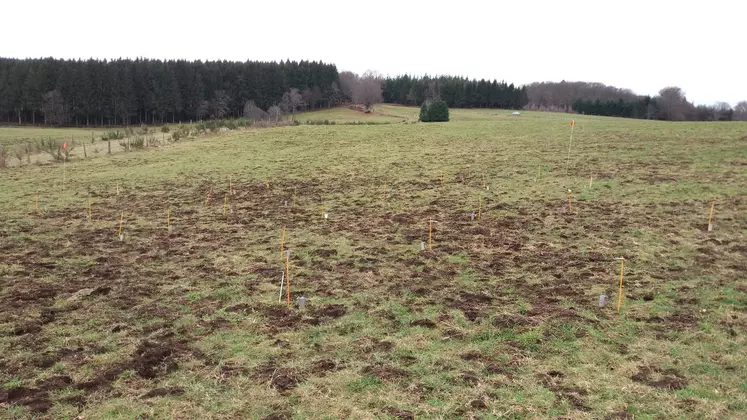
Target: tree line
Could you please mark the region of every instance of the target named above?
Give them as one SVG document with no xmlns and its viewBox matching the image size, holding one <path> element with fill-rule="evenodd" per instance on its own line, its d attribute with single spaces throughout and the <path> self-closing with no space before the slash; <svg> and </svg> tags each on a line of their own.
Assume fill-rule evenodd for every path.
<svg viewBox="0 0 747 420">
<path fill-rule="evenodd" d="M 622 89 L 598 83 L 576 82 L 561 82 L 549 82 L 533 83 L 528 86 L 528 109 L 567 112 L 573 112 L 594 115 L 677 121 L 723 121 L 740 120 L 747 121 L 747 101 L 742 101 L 733 108 L 728 103 L 720 102 L 713 105 L 696 105 L 687 100 L 682 88 L 670 86 L 659 91 L 658 95 L 652 96 L 637 95 L 628 89 Z"/>
<path fill-rule="evenodd" d="M 449 107 L 464 108 L 490 108 L 521 109 L 527 105 L 528 100 L 526 87 L 493 80 L 471 80 L 463 77 L 447 76 L 431 77 L 427 76 L 417 77 L 405 75 L 384 79 L 383 102 L 407 105 L 418 105 L 428 100 L 435 101 L 442 100 L 446 102 Z"/>
<path fill-rule="evenodd" d="M 239 117 L 243 114 L 249 101 L 264 109 L 280 104 L 293 87 L 302 98 L 304 107 L 308 109 L 335 105 L 343 99 L 338 84 L 338 72 L 335 65 L 312 61 L 256 62 L 205 61 L 132 59 L 106 60 L 18 59 L 0 58 L 0 121 L 8 122 L 83 125 L 115 125 L 146 124 L 215 118 Z"/>
</svg>

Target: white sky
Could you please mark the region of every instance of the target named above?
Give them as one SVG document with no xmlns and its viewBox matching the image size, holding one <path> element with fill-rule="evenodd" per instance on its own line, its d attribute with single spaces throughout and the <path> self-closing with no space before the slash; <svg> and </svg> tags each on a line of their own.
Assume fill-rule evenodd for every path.
<svg viewBox="0 0 747 420">
<path fill-rule="evenodd" d="M 645 0 L 492 1 L 454 0 L 410 1 L 406 0 L 334 1 L 319 0 L 251 1 L 163 1 L 39 0 L 33 2 L 3 1 L 0 31 L 0 57 L 110 58 L 127 57 L 245 60 L 309 59 L 335 63 L 339 69 L 361 73 L 370 68 L 385 74 L 445 74 L 503 80 L 519 84 L 541 81 L 577 80 L 598 82 L 631 89 L 640 94 L 654 94 L 667 85 L 681 86 L 689 100 L 701 104 L 747 100 L 747 50 L 744 30 L 747 0 Z"/>
</svg>

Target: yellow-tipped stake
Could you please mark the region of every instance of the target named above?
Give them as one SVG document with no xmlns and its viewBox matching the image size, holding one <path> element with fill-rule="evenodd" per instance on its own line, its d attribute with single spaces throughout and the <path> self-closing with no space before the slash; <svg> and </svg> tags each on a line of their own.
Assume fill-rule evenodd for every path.
<svg viewBox="0 0 747 420">
<path fill-rule="evenodd" d="M 569 213 L 573 212 L 572 211 L 571 200 L 571 189 L 568 189 L 568 203 Z"/>
<path fill-rule="evenodd" d="M 710 232 L 712 231 L 712 219 L 714 211 L 715 203 L 715 199 L 714 199 L 711 207 L 710 214 L 708 222 L 707 231 Z"/>
<path fill-rule="evenodd" d="M 624 257 L 620 257 L 615 259 L 621 261 L 619 289 L 618 303 L 618 307 L 617 308 L 619 313 L 621 309 L 622 294 L 623 286 L 624 261 L 625 261 Z"/>
<path fill-rule="evenodd" d="M 283 228 L 282 232 L 280 250 L 280 254 L 281 258 L 283 257 L 284 247 L 284 242 L 286 230 L 286 225 L 284 225 Z"/>
</svg>

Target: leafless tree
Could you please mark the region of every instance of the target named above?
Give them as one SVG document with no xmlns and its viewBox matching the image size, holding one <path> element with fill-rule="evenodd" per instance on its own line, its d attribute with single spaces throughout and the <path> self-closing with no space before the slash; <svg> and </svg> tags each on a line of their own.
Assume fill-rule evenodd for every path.
<svg viewBox="0 0 747 420">
<path fill-rule="evenodd" d="M 719 121 L 729 121 L 733 119 L 734 110 L 732 108 L 729 103 L 723 102 L 718 102 L 714 105 L 713 110 L 715 119 Z"/>
<path fill-rule="evenodd" d="M 688 102 L 682 89 L 678 87 L 667 87 L 660 90 L 659 95 L 658 103 L 661 115 L 665 120 L 680 121 L 687 120 L 689 116 L 694 111 L 694 107 Z"/>
<path fill-rule="evenodd" d="M 343 96 L 349 100 L 353 100 L 353 93 L 356 86 L 358 82 L 358 75 L 352 72 L 348 71 L 344 71 L 339 74 L 340 88 Z"/>
<path fill-rule="evenodd" d="M 417 95 L 415 91 L 414 87 L 411 87 L 406 97 L 407 102 L 410 103 L 415 104 L 417 100 Z"/>
<path fill-rule="evenodd" d="M 383 102 L 383 87 L 384 79 L 380 74 L 369 70 L 360 77 L 354 87 L 353 96 L 353 102 L 365 105 L 367 111 L 371 110 L 374 104 Z"/>
<path fill-rule="evenodd" d="M 65 107 L 64 99 L 61 93 L 55 89 L 44 94 L 42 98 L 43 99 L 42 108 L 45 118 L 45 122 L 49 124 L 55 124 L 60 125 L 65 124 L 68 120 L 68 116 Z"/>
<path fill-rule="evenodd" d="M 441 99 L 440 92 L 440 88 L 437 80 L 433 80 L 429 82 L 429 83 L 427 88 L 425 92 L 425 99 L 432 101 L 438 101 Z"/>
<path fill-rule="evenodd" d="M 734 108 L 734 112 L 733 119 L 737 121 L 747 121 L 747 101 L 740 101 Z"/>
<path fill-rule="evenodd" d="M 260 108 L 256 106 L 255 102 L 253 100 L 249 100 L 245 103 L 243 112 L 244 118 L 257 121 L 258 120 L 262 120 L 267 118 L 267 113 Z"/>
<path fill-rule="evenodd" d="M 269 108 L 268 107 L 267 113 L 269 114 L 270 118 L 274 120 L 274 121 L 278 121 L 279 119 L 282 115 L 282 110 L 279 106 L 275 105 L 274 105 Z"/>
<path fill-rule="evenodd" d="M 292 88 L 283 95 L 280 105 L 281 109 L 286 113 L 290 113 L 293 115 L 293 119 L 295 122 L 295 113 L 299 108 L 304 107 L 306 103 L 302 96 L 296 88 Z"/>
<path fill-rule="evenodd" d="M 221 119 L 228 113 L 229 107 L 230 97 L 222 90 L 218 90 L 214 92 L 213 100 L 210 103 L 210 110 L 211 118 L 216 119 Z"/>
<path fill-rule="evenodd" d="M 206 100 L 202 100 L 198 105 L 196 109 L 196 115 L 199 120 L 201 120 L 207 115 L 210 110 L 210 102 Z"/>
</svg>

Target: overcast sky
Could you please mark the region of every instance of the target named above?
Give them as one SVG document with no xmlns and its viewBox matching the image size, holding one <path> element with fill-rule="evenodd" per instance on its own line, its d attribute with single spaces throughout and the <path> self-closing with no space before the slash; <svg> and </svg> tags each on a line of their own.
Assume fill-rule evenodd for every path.
<svg viewBox="0 0 747 420">
<path fill-rule="evenodd" d="M 579 80 L 600 82 L 651 95 L 669 84 L 682 87 L 690 101 L 701 104 L 747 100 L 747 50 L 744 42 L 747 11 L 747 0 L 713 0 L 707 1 L 631 0 L 611 2 L 600 0 L 534 1 L 413 1 L 403 0 L 339 1 L 311 0 L 260 1 L 161 1 L 39 0 L 30 2 L 3 2 L 0 32 L 0 57 L 108 58 L 129 57 L 244 60 L 308 59 L 335 63 L 339 69 L 361 73 L 371 68 L 385 74 L 445 74 L 502 80 L 519 84 L 541 81 Z"/>
</svg>

